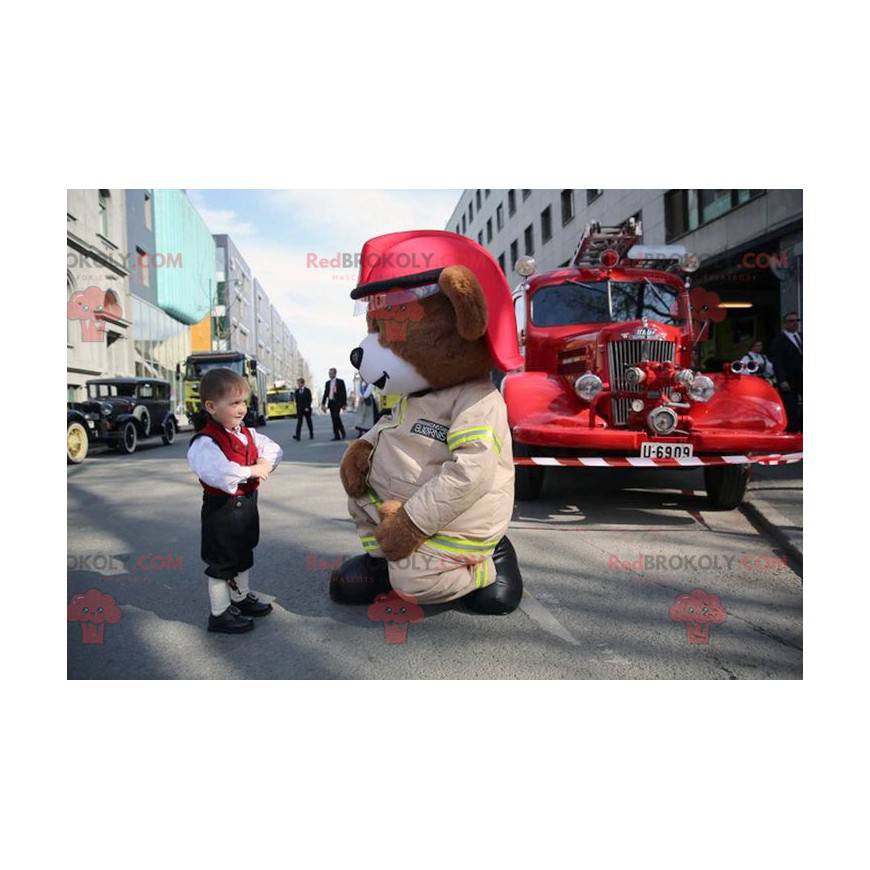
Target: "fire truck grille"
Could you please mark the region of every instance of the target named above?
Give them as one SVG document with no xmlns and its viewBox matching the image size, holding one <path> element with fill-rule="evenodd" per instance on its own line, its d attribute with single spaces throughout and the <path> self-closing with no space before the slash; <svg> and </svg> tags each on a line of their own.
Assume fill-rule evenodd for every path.
<svg viewBox="0 0 870 870">
<path fill-rule="evenodd" d="M 610 386 L 613 393 L 632 389 L 625 380 L 625 368 L 637 365 L 644 360 L 663 362 L 673 362 L 675 357 L 675 341 L 641 339 L 615 341 L 608 344 L 608 357 Z M 630 398 L 617 397 L 611 400 L 612 425 L 625 426 L 628 417 Z"/>
</svg>

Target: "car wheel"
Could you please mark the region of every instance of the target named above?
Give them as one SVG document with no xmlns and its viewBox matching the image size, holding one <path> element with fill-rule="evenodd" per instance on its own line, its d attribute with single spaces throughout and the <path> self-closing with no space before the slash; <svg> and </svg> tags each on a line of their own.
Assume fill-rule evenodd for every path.
<svg viewBox="0 0 870 870">
<path fill-rule="evenodd" d="M 139 406 L 134 409 L 133 414 L 139 421 L 143 433 L 143 437 L 148 437 L 151 433 L 151 424 L 149 412 L 145 407 Z"/>
<path fill-rule="evenodd" d="M 162 438 L 164 445 L 170 445 L 174 442 L 176 433 L 176 428 L 174 420 L 168 417 L 164 425 L 164 430 Z"/>
<path fill-rule="evenodd" d="M 87 457 L 89 442 L 87 431 L 83 425 L 77 422 L 68 423 L 67 442 L 67 454 L 68 464 L 80 464 Z"/>
<path fill-rule="evenodd" d="M 258 419 L 258 426 L 262 427 L 267 425 L 267 420 L 266 416 L 262 415 L 260 415 Z"/>
<path fill-rule="evenodd" d="M 750 474 L 750 465 L 717 465 L 719 466 L 705 466 L 704 473 L 705 486 L 709 503 L 716 508 L 724 510 L 731 510 L 737 508 L 742 503 Z"/>
<path fill-rule="evenodd" d="M 138 434 L 136 425 L 132 420 L 128 420 L 122 428 L 117 446 L 118 451 L 125 455 L 133 454 L 136 449 L 138 441 Z"/>
<path fill-rule="evenodd" d="M 537 466 L 531 466 L 517 465 L 515 469 L 515 499 L 522 501 L 532 501 L 540 498 L 544 479 L 544 468 Z M 514 444 L 514 456 L 520 458 L 527 458 L 531 452 L 521 444 Z"/>
</svg>

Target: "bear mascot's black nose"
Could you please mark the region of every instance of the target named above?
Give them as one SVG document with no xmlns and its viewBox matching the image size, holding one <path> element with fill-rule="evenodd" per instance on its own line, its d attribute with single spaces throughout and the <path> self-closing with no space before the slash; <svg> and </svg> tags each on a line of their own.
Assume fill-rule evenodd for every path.
<svg viewBox="0 0 870 870">
<path fill-rule="evenodd" d="M 350 361 L 353 367 L 359 370 L 363 356 L 363 349 L 360 347 L 356 347 L 351 351 L 350 356 Z"/>
</svg>

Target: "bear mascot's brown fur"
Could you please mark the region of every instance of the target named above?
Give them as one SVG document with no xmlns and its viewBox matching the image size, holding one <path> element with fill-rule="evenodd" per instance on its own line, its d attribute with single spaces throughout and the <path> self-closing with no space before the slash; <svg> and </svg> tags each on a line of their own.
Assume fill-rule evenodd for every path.
<svg viewBox="0 0 870 870">
<path fill-rule="evenodd" d="M 515 552 L 505 535 L 513 510 L 514 468 L 505 403 L 489 375 L 495 367 L 507 370 L 521 365 L 509 289 L 500 268 L 485 249 L 465 237 L 438 231 L 416 231 L 379 237 L 368 242 L 362 251 L 360 281 L 352 296 L 366 306 L 368 335 L 350 357 L 364 380 L 401 399 L 367 434 L 350 444 L 341 462 L 340 476 L 365 554 L 347 560 L 330 578 L 331 598 L 342 603 L 368 603 L 392 589 L 399 597 L 422 605 L 458 600 L 474 612 L 498 614 L 513 612 L 522 597 L 522 582 Z"/>
</svg>

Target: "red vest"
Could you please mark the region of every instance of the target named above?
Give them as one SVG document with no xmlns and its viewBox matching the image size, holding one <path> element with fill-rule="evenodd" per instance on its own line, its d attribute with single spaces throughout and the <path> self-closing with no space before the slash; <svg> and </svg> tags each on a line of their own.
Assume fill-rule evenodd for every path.
<svg viewBox="0 0 870 870">
<path fill-rule="evenodd" d="M 235 436 L 209 418 L 205 426 L 194 435 L 190 442 L 201 436 L 208 436 L 214 441 L 227 459 L 244 467 L 252 466 L 256 463 L 258 456 L 258 451 L 254 441 L 254 437 L 248 428 L 242 426 L 240 430 L 247 440 L 247 446 Z M 260 482 L 259 478 L 251 478 L 239 485 L 234 495 L 246 495 L 256 490 Z M 206 493 L 214 495 L 228 495 L 225 491 L 210 486 L 200 479 L 201 484 Z"/>
</svg>

